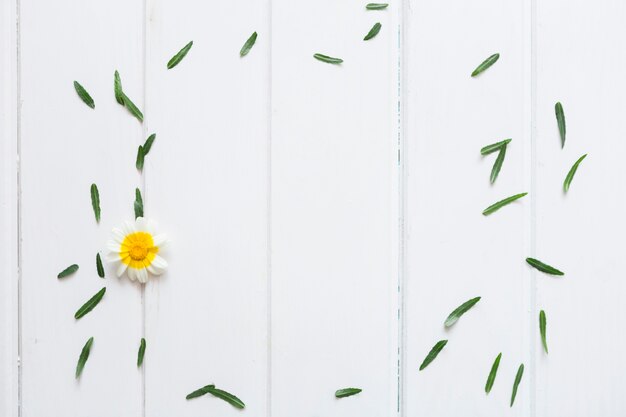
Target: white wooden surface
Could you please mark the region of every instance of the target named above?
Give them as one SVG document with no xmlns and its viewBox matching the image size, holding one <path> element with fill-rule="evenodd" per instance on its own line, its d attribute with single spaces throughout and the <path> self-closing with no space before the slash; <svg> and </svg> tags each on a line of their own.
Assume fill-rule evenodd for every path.
<svg viewBox="0 0 626 417">
<path fill-rule="evenodd" d="M 624 184 L 626 65 L 626 5 L 617 0 L 560 0 L 392 1 L 386 11 L 366 11 L 364 2 L 266 0 L 210 3 L 187 0 L 113 0 L 106 2 L 8 0 L 0 3 L 0 272 L 0 416 L 103 416 L 144 417 L 248 414 L 267 417 L 318 416 L 616 416 L 626 414 L 626 338 L 622 337 L 625 259 L 622 233 L 626 230 Z M 104 250 L 110 229 L 133 215 L 134 188 L 144 193 L 145 211 L 170 237 L 168 273 L 142 287 L 108 273 L 103 281 L 95 273 L 95 254 Z M 210 382 L 241 397 L 248 407 L 242 412 L 213 397 L 185 401 L 185 394 Z M 480 157 L 481 146 L 512 137 L 498 182 L 488 184 L 495 155 Z M 142 124 L 115 102 L 112 89 L 114 70 L 120 71 L 125 91 L 145 113 Z M 450 311 L 474 295 L 483 299 L 450 330 L 442 323 Z M 108 289 L 102 304 L 78 322 L 72 312 L 104 285 Z M 532 255 L 566 271 L 561 279 L 530 270 L 523 260 Z M 530 195 L 490 216 L 481 216 L 482 209 L 499 199 L 523 191 Z M 96 339 L 82 378 L 72 377 L 80 348 L 91 335 Z M 134 167 L 137 148 L 152 133 L 158 134 L 141 175 Z M 565 148 L 561 149 L 554 113 L 556 100 L 564 104 L 568 133 Z M 99 185 L 103 219 L 97 225 L 90 206 L 89 187 L 93 181 Z M 429 349 L 440 339 L 450 340 L 438 358 L 422 372 L 417 369 Z M 537 319 L 540 309 L 547 311 L 549 356 L 541 348 Z M 572 162 L 588 152 L 566 196 L 561 184 Z M 78 100 L 71 83 L 79 80 L 95 98 L 95 111 Z M 494 357 L 503 354 L 494 389 L 485 396 L 484 385 Z M 526 368 L 514 408 L 508 407 L 513 380 L 520 362 Z M 476 65 L 496 51 L 502 58 L 478 78 L 469 77 Z M 195 44 L 179 66 L 167 71 L 168 59 L 191 39 Z M 334 390 L 351 386 L 364 388 L 359 396 L 336 400 Z M 78 274 L 59 282 L 55 274 L 71 263 L 81 264 Z M 254 30 L 258 42 L 246 57 L 239 58 L 239 48 Z M 339 67 L 313 60 L 316 51 L 345 59 Z M 141 336 L 148 342 L 144 367 L 136 369 L 136 354 Z M 381 34 L 366 43 L 361 39 L 376 21 L 382 24 Z"/>
</svg>

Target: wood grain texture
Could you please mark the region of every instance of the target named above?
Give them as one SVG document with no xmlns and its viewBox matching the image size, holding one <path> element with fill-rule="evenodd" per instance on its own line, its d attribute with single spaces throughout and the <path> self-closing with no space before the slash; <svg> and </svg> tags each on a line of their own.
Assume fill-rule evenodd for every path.
<svg viewBox="0 0 626 417">
<path fill-rule="evenodd" d="M 140 3 L 115 0 L 110 2 L 84 3 L 67 0 L 48 2 L 22 0 L 21 5 L 21 98 L 22 292 L 22 345 L 21 416 L 26 417 L 47 415 L 140 416 L 142 406 L 140 376 L 135 364 L 137 343 L 141 336 L 141 305 L 140 288 L 125 279 L 118 280 L 107 264 L 107 277 L 104 281 L 96 275 L 95 252 L 104 250 L 111 228 L 132 217 L 134 192 L 138 177 L 134 166 L 136 149 L 142 134 L 141 125 L 116 103 L 113 94 L 113 72 L 119 68 L 126 93 L 142 106 L 142 28 L 143 11 Z M 74 312 L 103 285 L 107 285 L 107 294 L 97 309 L 79 321 L 74 320 Z M 95 338 L 89 359 L 79 381 L 74 379 L 74 371 L 82 346 L 91 335 Z M 89 109 L 77 96 L 72 84 L 75 79 L 82 83 L 95 99 L 96 110 Z M 103 219 L 97 224 L 91 207 L 90 184 L 98 183 Z M 60 281 L 55 276 L 72 262 L 81 265 L 77 273 Z"/>
<path fill-rule="evenodd" d="M 285 417 L 301 414 L 332 416 L 350 415 L 373 416 L 392 415 L 397 409 L 397 333 L 398 178 L 397 69 L 398 55 L 397 8 L 381 12 L 367 12 L 364 3 L 320 1 L 310 8 L 289 0 L 274 0 L 272 4 L 272 175 L 271 196 L 272 300 L 272 416 Z M 347 386 L 364 389 L 359 395 L 344 399 L 334 398 L 334 391 Z M 314 52 L 344 59 L 342 65 L 332 65 L 313 59 Z M 376 21 L 382 22 L 382 29 L 376 38 L 364 43 L 363 37 Z"/>
<path fill-rule="evenodd" d="M 269 11 L 266 3 L 257 1 L 223 2 L 209 5 L 190 0 L 174 1 L 148 1 L 147 18 L 147 73 L 146 136 L 154 131 L 158 136 L 145 162 L 145 213 L 157 220 L 173 242 L 165 255 L 170 265 L 169 271 L 146 287 L 146 338 L 148 345 L 145 361 L 146 415 L 196 416 L 205 414 L 234 415 L 239 412 L 227 403 L 210 395 L 187 401 L 184 395 L 207 384 L 212 384 L 236 395 L 245 402 L 248 413 L 261 416 L 267 414 L 268 271 L 269 77 Z M 168 70 L 165 63 L 191 39 L 195 42 L 188 54 L 175 68 Z M 258 41 L 243 59 L 239 54 L 240 48 L 253 31 L 258 31 Z"/>
</svg>

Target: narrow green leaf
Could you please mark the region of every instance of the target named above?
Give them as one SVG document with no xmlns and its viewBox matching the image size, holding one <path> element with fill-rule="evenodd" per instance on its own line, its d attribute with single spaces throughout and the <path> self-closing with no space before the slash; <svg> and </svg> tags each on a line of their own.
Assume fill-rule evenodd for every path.
<svg viewBox="0 0 626 417">
<path fill-rule="evenodd" d="M 440 340 L 434 345 L 421 364 L 419 369 L 420 371 L 427 367 L 438 355 L 443 348 L 444 348 L 448 341 L 449 340 Z"/>
<path fill-rule="evenodd" d="M 387 8 L 389 4 L 385 3 L 370 3 L 366 5 L 366 9 L 369 10 L 382 10 Z"/>
<path fill-rule="evenodd" d="M 329 63 L 332 64 L 340 64 L 344 61 L 342 59 L 329 56 L 317 53 L 315 55 L 314 53 L 314 58 L 323 62 Z"/>
<path fill-rule="evenodd" d="M 137 170 L 142 171 L 144 164 L 145 153 L 141 144 L 138 148 L 136 159 L 136 166 Z"/>
<path fill-rule="evenodd" d="M 124 103 L 122 85 L 121 79 L 118 71 L 116 70 L 114 74 L 114 93 L 116 101 L 121 105 L 124 105 Z"/>
<path fill-rule="evenodd" d="M 99 291 L 77 310 L 75 314 L 75 319 L 80 319 L 94 309 L 99 303 L 102 299 L 106 291 L 106 287 L 104 287 Z"/>
<path fill-rule="evenodd" d="M 100 253 L 97 253 L 96 260 L 97 272 L 99 277 L 101 278 L 105 278 L 105 273 L 102 262 L 101 258 Z"/>
<path fill-rule="evenodd" d="M 448 328 L 458 321 L 458 319 L 470 309 L 479 301 L 480 301 L 481 297 L 476 297 L 467 301 L 462 304 L 449 314 L 443 325 Z"/>
<path fill-rule="evenodd" d="M 143 202 L 141 194 L 139 188 L 136 188 L 134 206 L 135 218 L 142 217 L 144 216 Z"/>
<path fill-rule="evenodd" d="M 539 321 L 540 331 L 542 342 L 542 344 L 546 353 L 547 354 L 548 354 L 548 350 L 546 332 L 546 318 L 545 311 L 541 309 L 539 316 Z"/>
<path fill-rule="evenodd" d="M 565 143 L 566 135 L 566 125 L 563 107 L 561 103 L 558 101 L 555 105 L 555 111 L 561 142 L 563 148 Z"/>
<path fill-rule="evenodd" d="M 93 109 L 95 108 L 95 104 L 93 99 L 81 84 L 76 81 L 74 81 L 74 87 L 78 95 L 84 103 L 88 106 Z"/>
<path fill-rule="evenodd" d="M 213 386 L 208 386 L 206 390 L 209 393 L 229 403 L 235 407 L 241 409 L 245 408 L 245 404 L 239 398 L 234 395 L 220 389 L 218 389 Z"/>
<path fill-rule="evenodd" d="M 480 150 L 481 155 L 487 155 L 494 152 L 498 151 L 512 141 L 513 140 L 509 138 L 484 147 Z"/>
<path fill-rule="evenodd" d="M 130 113 L 134 116 L 141 122 L 143 122 L 143 114 L 139 109 L 126 94 L 122 92 L 122 97 L 124 104 Z"/>
<path fill-rule="evenodd" d="M 515 377 L 512 393 L 511 397 L 510 406 L 511 407 L 513 406 L 518 389 L 518 387 L 521 381 L 523 375 L 524 369 L 524 364 L 522 363 L 519 367 L 517 373 Z"/>
<path fill-rule="evenodd" d="M 335 397 L 338 398 L 343 398 L 355 395 L 363 391 L 361 390 L 363 389 L 355 388 L 342 388 L 344 389 L 340 389 L 335 392 Z"/>
<path fill-rule="evenodd" d="M 77 363 L 75 374 L 75 378 L 78 379 L 81 375 L 85 365 L 88 359 L 90 354 L 90 350 L 93 343 L 94 338 L 90 337 L 82 349 Z"/>
<path fill-rule="evenodd" d="M 569 190 L 570 186 L 571 183 L 577 171 L 579 164 L 586 158 L 587 154 L 585 154 L 579 158 L 573 165 L 569 171 L 564 181 L 563 188 L 563 189 L 565 193 Z"/>
<path fill-rule="evenodd" d="M 156 133 L 153 133 L 147 138 L 143 146 L 143 148 L 144 156 L 148 154 L 150 151 L 153 143 L 156 137 Z"/>
<path fill-rule="evenodd" d="M 491 390 L 495 381 L 495 380 L 499 366 L 502 355 L 502 353 L 499 353 L 493 363 L 485 386 L 485 392 L 488 394 Z"/>
<path fill-rule="evenodd" d="M 208 390 L 213 388 L 216 386 L 212 384 L 211 385 L 207 385 L 190 393 L 186 397 L 187 400 L 199 397 L 204 395 L 208 393 L 209 392 Z"/>
<path fill-rule="evenodd" d="M 79 268 L 80 267 L 76 264 L 72 264 L 66 268 L 57 275 L 57 278 L 60 279 L 64 278 L 76 272 Z"/>
<path fill-rule="evenodd" d="M 142 338 L 140 342 L 140 346 L 138 351 L 137 362 L 137 367 L 139 367 L 142 365 L 144 358 L 146 347 L 146 343 L 145 338 Z"/>
<path fill-rule="evenodd" d="M 378 22 L 376 23 L 375 23 L 363 40 L 366 41 L 371 39 L 375 37 L 379 32 L 381 28 L 381 24 Z"/>
<path fill-rule="evenodd" d="M 500 171 L 504 161 L 507 147 L 503 146 L 500 150 L 492 168 L 492 170 L 490 176 L 490 180 L 491 184 L 495 183 Z"/>
<path fill-rule="evenodd" d="M 176 54 L 168 61 L 167 66 L 168 70 L 173 68 L 181 62 L 181 61 L 187 54 L 193 45 L 193 41 L 191 41 L 186 45 Z"/>
<path fill-rule="evenodd" d="M 500 56 L 499 53 L 497 53 L 492 55 L 485 60 L 472 72 L 471 77 L 475 77 L 490 67 L 496 62 L 497 62 Z"/>
<path fill-rule="evenodd" d="M 495 203 L 484 210 L 482 214 L 486 216 L 489 215 L 503 207 L 527 195 L 529 193 L 524 192 L 524 193 L 517 194 L 504 199 Z"/>
<path fill-rule="evenodd" d="M 526 258 L 526 262 L 533 267 L 537 269 L 542 272 L 553 275 L 557 275 L 561 276 L 565 274 L 561 271 L 536 259 L 532 258 L 528 257 L 530 258 Z"/>
<path fill-rule="evenodd" d="M 93 183 L 90 190 L 91 196 L 92 207 L 93 209 L 96 221 L 99 222 L 101 217 L 100 199 L 99 195 L 99 191 L 96 184 L 94 183 Z"/>
<path fill-rule="evenodd" d="M 248 54 L 251 49 L 254 45 L 256 41 L 257 37 L 257 32 L 253 32 L 253 33 L 246 41 L 242 47 L 240 51 L 240 57 L 242 57 Z"/>
</svg>

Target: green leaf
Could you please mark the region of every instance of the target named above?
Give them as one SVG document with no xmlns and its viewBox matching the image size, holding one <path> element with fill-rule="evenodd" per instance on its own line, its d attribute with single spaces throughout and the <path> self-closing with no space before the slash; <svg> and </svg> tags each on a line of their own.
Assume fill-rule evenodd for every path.
<svg viewBox="0 0 626 417">
<path fill-rule="evenodd" d="M 144 213 L 142 196 L 140 191 L 139 188 L 136 188 L 134 205 L 135 219 L 139 217 L 143 217 Z"/>
<path fill-rule="evenodd" d="M 124 102 L 124 104 L 130 113 L 134 116 L 141 122 L 143 122 L 143 114 L 135 104 L 130 100 L 126 94 L 122 92 L 122 98 Z"/>
<path fill-rule="evenodd" d="M 118 71 L 116 70 L 114 74 L 114 93 L 116 101 L 121 105 L 124 105 L 124 103 L 122 85 L 121 79 Z"/>
<path fill-rule="evenodd" d="M 340 64 L 344 61 L 342 59 L 329 56 L 317 53 L 315 55 L 314 53 L 314 58 L 323 62 L 329 63 L 332 64 Z"/>
<path fill-rule="evenodd" d="M 370 3 L 366 5 L 366 9 L 369 10 L 382 10 L 387 8 L 389 4 L 385 3 Z"/>
<path fill-rule="evenodd" d="M 539 316 L 539 321 L 540 331 L 542 342 L 542 344 L 546 353 L 547 354 L 548 354 L 548 350 L 546 334 L 546 318 L 545 311 L 541 309 Z"/>
<path fill-rule="evenodd" d="M 209 389 L 215 388 L 215 385 L 211 384 L 212 385 L 207 385 L 190 393 L 186 397 L 187 400 L 199 397 L 204 395 L 207 394 Z"/>
<path fill-rule="evenodd" d="M 375 37 L 379 32 L 381 28 L 381 24 L 378 22 L 376 23 L 375 23 L 363 40 L 366 41 L 371 39 Z"/>
<path fill-rule="evenodd" d="M 482 214 L 486 216 L 489 215 L 503 207 L 527 195 L 529 193 L 524 192 L 524 193 L 517 194 L 504 199 L 495 203 L 484 210 Z"/>
<path fill-rule="evenodd" d="M 338 398 L 343 398 L 355 395 L 363 391 L 361 390 L 363 389 L 355 388 L 342 388 L 344 389 L 340 389 L 335 392 L 335 397 Z"/>
<path fill-rule="evenodd" d="M 136 159 L 136 166 L 137 170 L 142 171 L 144 164 L 144 162 L 145 154 L 142 146 L 140 145 L 138 148 Z"/>
<path fill-rule="evenodd" d="M 561 142 L 563 148 L 565 143 L 566 135 L 566 125 L 563 107 L 561 103 L 558 101 L 555 105 L 555 111 Z"/>
<path fill-rule="evenodd" d="M 536 259 L 532 258 L 526 258 L 526 262 L 533 267 L 537 269 L 542 272 L 553 275 L 557 275 L 561 276 L 565 274 L 561 271 Z"/>
<path fill-rule="evenodd" d="M 76 264 L 72 264 L 66 268 L 57 275 L 57 278 L 60 279 L 64 278 L 76 272 L 79 268 L 80 267 Z"/>
<path fill-rule="evenodd" d="M 435 344 L 425 358 L 420 366 L 419 370 L 421 371 L 425 368 L 437 357 L 440 352 L 445 346 L 447 344 L 448 340 L 440 340 Z"/>
<path fill-rule="evenodd" d="M 82 85 L 76 81 L 74 81 L 74 87 L 78 95 L 84 103 L 88 106 L 93 109 L 95 108 L 95 104 L 93 99 L 92 98 Z"/>
<path fill-rule="evenodd" d="M 82 349 L 77 364 L 75 374 L 75 378 L 78 379 L 81 375 L 85 365 L 88 359 L 90 354 L 90 350 L 93 343 L 94 338 L 90 337 Z"/>
<path fill-rule="evenodd" d="M 499 353 L 493 363 L 485 386 L 485 392 L 488 394 L 491 390 L 495 381 L 495 380 L 499 366 L 502 355 L 502 353 Z"/>
<path fill-rule="evenodd" d="M 99 291 L 77 310 L 75 314 L 75 319 L 80 319 L 94 309 L 99 303 L 103 297 L 106 291 L 106 287 L 104 287 Z"/>
<path fill-rule="evenodd" d="M 481 297 L 476 297 L 467 301 L 462 304 L 449 314 L 443 325 L 448 328 L 458 321 L 458 319 L 470 309 L 479 301 L 480 301 Z"/>
<path fill-rule="evenodd" d="M 139 367 L 142 365 L 145 353 L 146 347 L 146 343 L 145 338 L 142 338 L 140 342 L 140 346 L 138 351 L 137 362 L 137 367 Z"/>
<path fill-rule="evenodd" d="M 245 408 L 245 404 L 237 397 L 225 391 L 218 389 L 213 386 L 207 386 L 206 391 L 214 396 L 223 400 L 229 403 L 235 407 L 241 409 Z"/>
<path fill-rule="evenodd" d="M 500 150 L 492 168 L 492 170 L 490 176 L 490 180 L 491 184 L 495 183 L 496 180 L 500 171 L 505 158 L 507 146 L 503 146 Z"/>
<path fill-rule="evenodd" d="M 586 158 L 587 154 L 585 154 L 579 158 L 573 165 L 569 171 L 564 181 L 563 188 L 563 189 L 565 193 L 569 190 L 570 186 L 571 183 L 577 171 L 579 164 Z"/>
<path fill-rule="evenodd" d="M 513 406 L 518 389 L 518 387 L 521 381 L 523 375 L 524 369 L 524 364 L 522 363 L 519 367 L 515 378 L 511 397 L 510 406 L 511 407 Z"/>
<path fill-rule="evenodd" d="M 143 150 L 144 156 L 148 154 L 150 151 L 153 143 L 156 137 L 156 133 L 153 133 L 147 138 L 143 146 Z"/>
<path fill-rule="evenodd" d="M 101 258 L 100 253 L 97 253 L 96 260 L 96 264 L 98 276 L 101 278 L 105 278 L 105 273 L 102 262 Z"/>
<path fill-rule="evenodd" d="M 96 184 L 94 183 L 93 183 L 90 190 L 91 196 L 92 207 L 93 209 L 96 221 L 99 222 L 101 217 L 101 211 L 100 204 L 99 191 Z"/>
<path fill-rule="evenodd" d="M 246 41 L 242 47 L 240 51 L 240 57 L 242 57 L 248 54 L 251 49 L 254 45 L 256 41 L 257 37 L 257 32 L 253 32 L 253 33 Z"/>
<path fill-rule="evenodd" d="M 490 67 L 496 62 L 497 62 L 500 56 L 499 53 L 497 53 L 492 55 L 485 60 L 472 72 L 471 77 L 475 77 Z"/>
<path fill-rule="evenodd" d="M 507 145 L 513 140 L 509 138 L 499 142 L 483 147 L 480 151 L 481 155 L 487 155 L 492 153 L 498 151 Z"/>
<path fill-rule="evenodd" d="M 181 62 L 181 61 L 187 54 L 193 45 L 193 41 L 191 41 L 186 45 L 175 55 L 168 61 L 167 66 L 168 70 L 173 68 Z"/>
</svg>

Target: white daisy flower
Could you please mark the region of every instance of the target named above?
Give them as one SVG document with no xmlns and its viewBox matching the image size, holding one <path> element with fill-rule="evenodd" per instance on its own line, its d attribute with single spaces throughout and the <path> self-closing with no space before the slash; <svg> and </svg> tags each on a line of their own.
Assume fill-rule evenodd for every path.
<svg viewBox="0 0 626 417">
<path fill-rule="evenodd" d="M 169 265 L 158 253 L 166 242 L 166 234 L 155 234 L 155 223 L 138 216 L 134 223 L 125 222 L 122 228 L 113 228 L 112 233 L 113 239 L 106 244 L 110 252 L 108 256 L 109 261 L 119 263 L 116 274 L 120 277 L 126 272 L 131 281 L 137 280 L 142 283 L 146 283 L 148 279 L 148 272 L 155 275 L 161 275 Z"/>
</svg>

